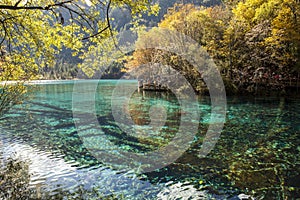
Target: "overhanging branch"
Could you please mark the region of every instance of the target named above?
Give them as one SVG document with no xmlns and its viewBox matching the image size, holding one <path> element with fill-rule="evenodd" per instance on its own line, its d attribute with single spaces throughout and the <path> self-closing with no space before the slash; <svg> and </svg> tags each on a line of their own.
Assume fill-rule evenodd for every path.
<svg viewBox="0 0 300 200">
<path fill-rule="evenodd" d="M 83 38 L 82 40 L 86 40 L 91 38 L 96 37 L 108 29 L 110 32 L 111 36 L 113 36 L 113 31 L 112 33 L 111 25 L 109 17 L 109 12 L 111 4 L 111 0 L 109 0 L 106 10 L 106 16 L 107 26 L 101 30 L 94 34 Z"/>
<path fill-rule="evenodd" d="M 53 4 L 52 4 L 45 6 L 19 6 L 18 7 L 19 3 L 18 1 L 15 5 L 0 5 L 0 9 L 5 10 L 49 10 L 53 8 L 53 7 L 57 7 L 62 6 L 66 4 L 74 2 L 72 1 L 74 0 L 70 0 L 62 2 L 61 2 Z"/>
</svg>

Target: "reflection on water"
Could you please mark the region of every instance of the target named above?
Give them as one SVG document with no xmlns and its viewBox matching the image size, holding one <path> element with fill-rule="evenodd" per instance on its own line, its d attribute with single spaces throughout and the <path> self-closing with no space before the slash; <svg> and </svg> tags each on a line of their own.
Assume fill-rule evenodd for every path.
<svg viewBox="0 0 300 200">
<path fill-rule="evenodd" d="M 141 180 L 132 172 L 118 172 L 102 166 L 97 165 L 92 167 L 81 166 L 74 161 L 65 161 L 62 155 L 58 153 L 54 154 L 50 152 L 39 150 L 26 144 L 22 144 L 21 141 L 16 140 L 12 141 L 8 140 L 5 135 L 1 135 L 2 145 L 1 149 L 3 153 L 0 158 L 3 160 L 8 160 L 8 158 L 12 158 L 26 162 L 29 164 L 29 169 L 28 173 L 32 175 L 29 184 L 30 188 L 34 191 L 32 195 L 33 199 L 38 197 L 46 199 L 50 197 L 54 199 L 56 197 L 61 198 L 61 195 L 66 195 L 73 198 L 80 198 L 89 199 L 93 197 L 116 196 L 124 194 L 133 196 L 136 198 L 154 198 L 162 187 L 158 185 L 154 186 L 148 182 Z M 143 194 L 138 191 L 146 190 Z M 96 193 L 93 188 L 98 188 Z"/>
<path fill-rule="evenodd" d="M 41 195 L 53 195 L 70 193 L 69 195 L 86 199 L 113 195 L 127 199 L 176 199 L 176 197 L 190 197 L 190 199 L 225 198 L 234 199 L 242 193 L 264 199 L 293 199 L 300 198 L 300 111 L 300 104 L 297 98 L 270 98 L 232 97 L 228 98 L 228 107 L 226 123 L 221 136 L 214 150 L 205 158 L 199 158 L 198 153 L 201 146 L 210 121 L 210 97 L 199 97 L 200 121 L 195 122 L 191 120 L 191 124 L 199 124 L 198 130 L 188 150 L 173 163 L 161 169 L 143 174 L 125 171 L 126 167 L 119 163 L 119 167 L 95 158 L 90 148 L 103 151 L 109 155 L 113 155 L 120 160 L 125 159 L 124 155 L 118 154 L 118 149 L 111 149 L 107 147 L 99 135 L 104 134 L 113 144 L 123 151 L 142 153 L 155 150 L 168 144 L 176 135 L 180 126 L 180 120 L 192 110 L 182 110 L 175 96 L 169 93 L 157 93 L 153 92 L 139 93 L 134 93 L 130 100 L 129 105 L 124 111 L 130 115 L 135 124 L 135 129 L 148 134 L 127 134 L 117 125 L 112 113 L 111 102 L 111 97 L 116 81 L 100 81 L 95 96 L 96 101 L 95 106 L 97 121 L 102 130 L 101 134 L 95 124 L 89 123 L 91 118 L 87 117 L 80 127 L 74 126 L 72 109 L 73 81 L 57 83 L 36 85 L 37 91 L 23 104 L 13 109 L 1 119 L 1 150 L 4 158 L 12 155 L 21 157 L 30 161 L 31 187 L 41 187 Z M 80 100 L 82 105 L 79 111 L 84 113 L 90 103 L 88 98 L 84 95 L 92 81 L 79 81 L 83 88 Z M 166 119 L 165 123 L 150 121 L 153 108 L 164 109 L 161 119 Z M 77 128 L 81 129 L 92 145 L 87 149 Z M 160 128 L 155 130 L 148 126 L 152 123 L 158 123 Z M 133 81 L 124 81 L 124 84 L 138 84 Z"/>
</svg>

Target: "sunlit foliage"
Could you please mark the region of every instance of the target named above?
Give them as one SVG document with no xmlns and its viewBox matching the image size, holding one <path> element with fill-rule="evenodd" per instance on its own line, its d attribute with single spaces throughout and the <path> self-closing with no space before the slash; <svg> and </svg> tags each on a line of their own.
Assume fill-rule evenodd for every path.
<svg viewBox="0 0 300 200">
<path fill-rule="evenodd" d="M 298 1 L 292 0 L 270 0 L 266 1 L 250 0 L 244 1 L 224 1 L 226 5 L 206 8 L 192 5 L 182 5 L 178 4 L 169 9 L 168 13 L 160 23 L 159 27 L 165 28 L 177 31 L 191 37 L 207 50 L 209 54 L 214 60 L 223 75 L 225 84 L 228 92 L 257 92 L 258 89 L 267 91 L 270 89 L 284 91 L 285 87 L 298 85 L 300 64 L 299 60 L 300 50 L 300 24 L 299 19 L 300 5 Z M 149 56 L 160 58 L 150 50 L 135 52 L 133 56 L 128 63 L 128 68 L 149 62 Z M 191 75 L 188 68 L 183 68 L 184 73 Z M 149 36 L 143 35 L 144 39 L 149 41 Z"/>
<path fill-rule="evenodd" d="M 67 49 L 72 52 L 73 57 L 81 55 L 84 59 L 84 54 L 87 48 L 92 45 L 95 46 L 106 38 L 112 35 L 109 13 L 112 8 L 117 7 L 124 7 L 128 9 L 133 16 L 138 16 L 140 13 L 157 9 L 157 5 L 152 5 L 148 0 L 136 1 L 124 0 L 126 1 L 112 0 L 104 1 L 88 0 L 69 0 L 65 1 L 61 0 L 0 0 L 0 48 L 1 52 L 0 69 L 0 80 L 3 83 L 1 89 L 2 95 L 0 98 L 2 102 L 7 97 L 2 97 L 11 93 L 12 86 L 7 87 L 6 81 L 18 81 L 17 89 L 14 89 L 14 96 L 26 92 L 21 82 L 44 77 L 38 76 L 39 72 L 57 65 L 57 57 L 62 51 Z M 11 100 L 4 105 L 15 104 Z"/>
</svg>

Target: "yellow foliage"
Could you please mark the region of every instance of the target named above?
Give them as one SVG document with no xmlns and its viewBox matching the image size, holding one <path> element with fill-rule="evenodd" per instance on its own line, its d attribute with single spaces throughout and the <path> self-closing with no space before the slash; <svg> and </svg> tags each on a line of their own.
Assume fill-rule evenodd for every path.
<svg viewBox="0 0 300 200">
<path fill-rule="evenodd" d="M 91 45 L 89 50 L 93 50 L 100 46 L 101 48 L 101 42 L 112 35 L 108 28 L 108 19 L 103 18 L 109 10 L 107 7 L 111 8 L 117 6 L 129 6 L 133 15 L 147 12 L 150 14 L 154 14 L 158 13 L 159 7 L 155 4 L 151 5 L 151 1 L 145 0 L 134 1 L 126 0 L 99 1 L 95 0 L 86 1 L 87 5 L 81 0 L 64 1 L 60 0 L 0 0 L 0 48 L 1 52 L 0 57 L 0 81 L 7 81 L 12 80 L 21 81 L 37 79 L 39 69 L 46 67 L 51 67 L 55 64 L 57 56 L 64 48 L 71 50 L 73 55 L 81 55 L 81 58 L 85 59 L 88 55 L 84 54 L 86 48 Z M 85 68 L 87 74 L 92 75 L 97 64 L 92 62 L 91 69 Z M 102 55 L 108 58 L 100 61 L 103 63 L 109 63 L 109 51 Z M 3 100 L 3 91 L 0 95 L 0 104 Z M 15 90 L 16 93 L 22 94 L 24 90 Z M 6 90 L 1 86 L 2 91 Z M 8 100 L 7 105 L 11 105 Z M 13 96 L 14 99 L 18 96 Z M 101 30 L 107 30 L 102 32 Z"/>
</svg>

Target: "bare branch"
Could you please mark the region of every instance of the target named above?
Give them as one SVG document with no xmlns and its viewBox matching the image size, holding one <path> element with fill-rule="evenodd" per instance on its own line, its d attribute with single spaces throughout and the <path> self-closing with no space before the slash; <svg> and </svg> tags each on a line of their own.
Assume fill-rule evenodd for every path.
<svg viewBox="0 0 300 200">
<path fill-rule="evenodd" d="M 15 7 L 17 7 L 22 0 L 17 1 L 14 6 Z"/>
<path fill-rule="evenodd" d="M 66 9 L 70 12 L 68 13 L 74 13 L 78 16 L 85 22 L 87 23 L 89 27 L 93 27 L 92 26 L 89 21 L 84 15 L 85 15 L 85 13 L 81 13 L 71 8 L 64 5 L 61 6 L 61 7 Z"/>
<path fill-rule="evenodd" d="M 86 40 L 91 38 L 94 37 L 98 36 L 99 35 L 108 29 L 109 29 L 109 26 L 106 26 L 105 28 L 98 32 L 92 35 L 82 38 L 82 40 Z"/>
<path fill-rule="evenodd" d="M 106 14 L 107 25 L 108 25 L 111 35 L 112 35 L 111 25 L 110 22 L 109 13 L 111 2 L 111 0 L 109 0 L 107 7 Z"/>
<path fill-rule="evenodd" d="M 99 35 L 108 29 L 109 29 L 111 36 L 113 36 L 112 29 L 111 31 L 111 26 L 109 16 L 109 12 L 111 4 L 111 0 L 108 3 L 106 10 L 106 16 L 107 26 L 101 30 L 94 34 L 83 38 L 82 40 L 86 40 L 97 36 Z"/>
<path fill-rule="evenodd" d="M 117 42 L 115 40 L 113 32 L 111 28 L 110 20 L 109 16 L 109 12 L 111 3 L 111 0 L 109 0 L 109 2 L 107 8 L 106 15 L 107 25 L 109 29 L 110 33 L 111 36 L 115 47 L 122 53 L 123 53 L 122 51 L 117 44 Z"/>
<path fill-rule="evenodd" d="M 72 1 L 74 0 L 70 0 L 62 2 L 61 2 L 53 4 L 52 4 L 45 6 L 19 6 L 17 5 L 21 2 L 20 1 L 18 2 L 14 5 L 0 5 L 0 9 L 11 10 L 49 10 L 55 7 L 65 6 L 64 5 L 66 4 L 74 2 Z"/>
<path fill-rule="evenodd" d="M 0 22 L 1 22 L 4 32 L 4 36 L 1 41 L 0 43 L 0 47 L 2 45 L 5 40 L 7 36 L 7 29 L 5 25 L 5 22 L 1 20 Z"/>
</svg>

